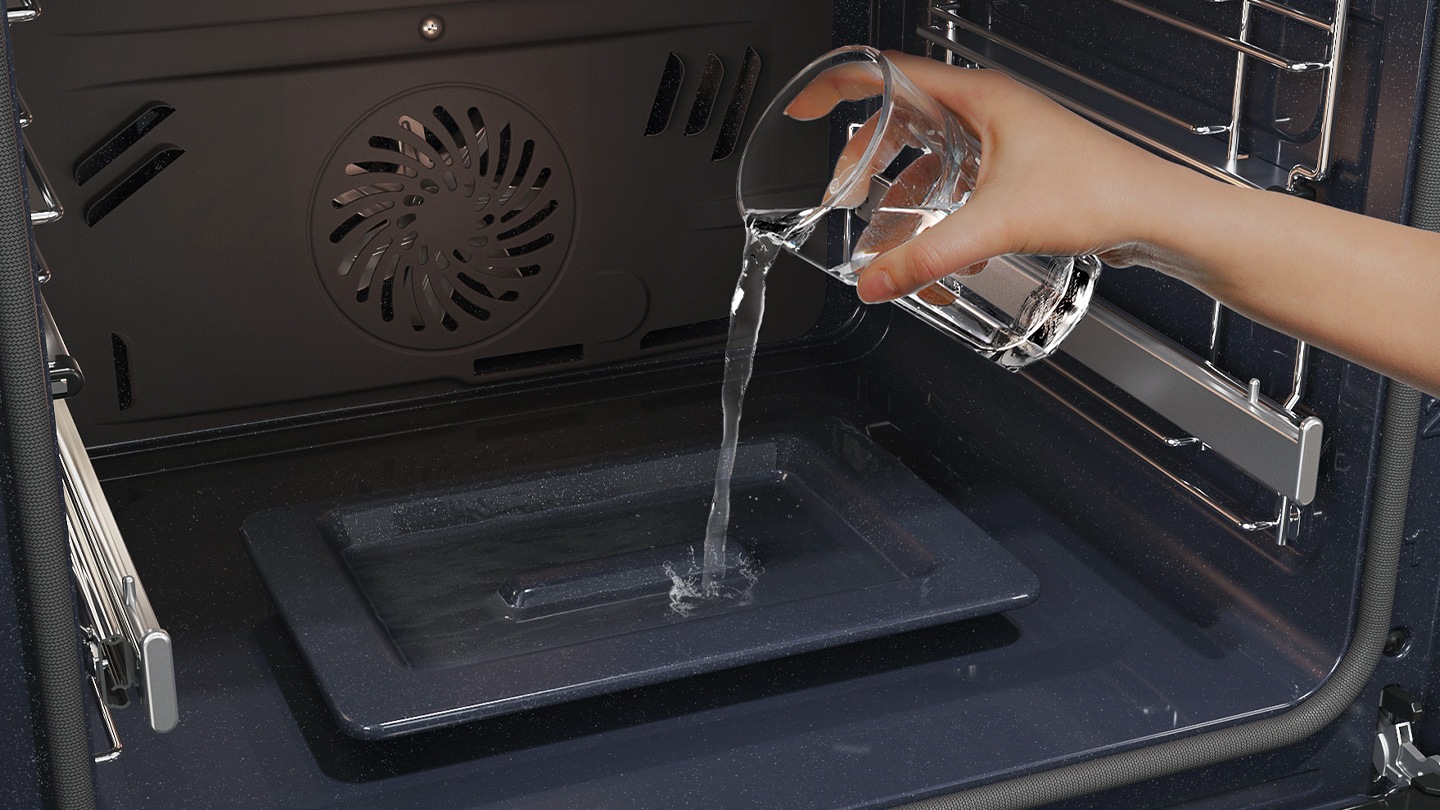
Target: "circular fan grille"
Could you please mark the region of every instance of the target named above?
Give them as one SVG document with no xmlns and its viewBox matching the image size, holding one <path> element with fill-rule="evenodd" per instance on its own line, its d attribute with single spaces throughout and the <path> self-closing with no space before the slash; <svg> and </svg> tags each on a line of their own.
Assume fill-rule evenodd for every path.
<svg viewBox="0 0 1440 810">
<path fill-rule="evenodd" d="M 450 86 L 421 89 L 390 101 L 362 118 L 337 145 L 323 170 L 312 207 L 312 242 L 317 271 L 333 302 L 361 329 L 387 342 L 411 349 L 452 350 L 488 339 L 514 324 L 538 303 L 555 280 L 566 254 L 574 224 L 574 193 L 568 166 L 556 142 L 534 115 L 503 95 L 476 87 Z"/>
</svg>

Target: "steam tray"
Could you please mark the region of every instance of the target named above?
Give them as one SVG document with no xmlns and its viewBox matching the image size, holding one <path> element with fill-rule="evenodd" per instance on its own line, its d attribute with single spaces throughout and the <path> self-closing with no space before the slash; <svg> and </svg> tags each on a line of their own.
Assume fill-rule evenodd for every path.
<svg viewBox="0 0 1440 810">
<path fill-rule="evenodd" d="M 696 583 L 716 457 L 714 448 L 661 452 L 585 466 L 356 502 L 311 504 L 256 513 L 242 527 L 249 550 L 337 719 L 348 732 L 363 739 L 380 739 L 1007 610 L 1034 599 L 1037 578 L 962 514 L 863 434 L 837 423 L 809 435 L 780 434 L 742 444 L 737 455 L 730 539 L 717 597 L 687 597 L 687 586 Z"/>
</svg>

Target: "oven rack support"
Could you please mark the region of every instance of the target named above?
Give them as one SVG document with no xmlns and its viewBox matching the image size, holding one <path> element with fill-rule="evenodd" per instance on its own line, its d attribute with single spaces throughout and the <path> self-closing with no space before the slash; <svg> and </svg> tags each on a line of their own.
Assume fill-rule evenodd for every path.
<svg viewBox="0 0 1440 810">
<path fill-rule="evenodd" d="M 931 2 L 927 23 L 917 30 L 932 58 L 940 48 L 947 62 L 962 62 L 1003 71 L 1084 116 L 1160 154 L 1214 178 L 1240 186 L 1298 191 L 1302 183 L 1326 179 L 1330 166 L 1350 0 L 1334 0 L 1334 14 L 1329 20 L 1272 0 L 1239 0 L 1238 32 L 1233 37 L 1134 0 L 1105 0 L 1193 36 L 1199 47 L 1225 48 L 1236 55 L 1228 120 L 1192 120 L 1137 97 L 1008 38 L 963 15 L 961 2 Z M 1097 301 L 1063 346 L 1064 351 L 1189 435 L 1170 436 L 1053 363 L 1053 368 L 1165 446 L 1212 450 L 1277 495 L 1274 516 L 1250 519 L 1140 448 L 1120 437 L 1029 374 L 1031 381 L 1125 446 L 1235 528 L 1247 532 L 1270 532 L 1280 546 L 1295 538 L 1303 508 L 1314 499 L 1323 429 L 1320 419 L 1300 413 L 1311 347 L 1297 340 L 1288 392 L 1279 403 L 1259 395 L 1259 380 L 1239 381 L 1215 365 L 1227 310 L 1215 301 L 1208 358 L 1199 358 L 1115 308 Z M 1315 163 L 1284 168 L 1241 154 L 1245 128 L 1246 75 L 1253 62 L 1259 69 L 1323 76 Z M 1298 57 L 1274 52 L 1251 41 L 1252 17 L 1256 9 L 1326 33 L 1325 52 Z"/>
<path fill-rule="evenodd" d="M 93 757 L 96 763 L 114 762 L 124 750 L 112 716 L 112 705 L 124 706 L 131 702 L 131 693 L 139 693 L 151 728 L 159 733 L 171 730 L 179 720 L 171 637 L 159 624 L 70 413 L 67 400 L 81 390 L 85 378 L 68 350 L 42 293 L 40 312 L 46 347 L 47 374 L 54 404 L 54 415 L 72 573 L 80 608 L 79 617 L 87 672 L 109 747 Z M 37 247 L 34 252 L 38 280 L 44 283 L 50 272 Z"/>
<path fill-rule="evenodd" d="M 1228 120 L 1194 122 L 1136 97 L 1006 37 L 964 16 L 958 2 L 940 2 L 930 5 L 928 23 L 917 30 L 933 56 L 936 46 L 946 51 L 950 62 L 957 58 L 985 67 L 1002 70 L 1073 110 L 1164 155 L 1214 177 L 1242 186 L 1296 190 L 1301 182 L 1325 180 L 1330 168 L 1350 0 L 1335 0 L 1335 13 L 1329 21 L 1271 0 L 1240 0 L 1238 37 L 1223 34 L 1134 0 L 1105 0 L 1194 36 L 1198 43 L 1233 51 L 1236 59 Z M 1288 74 L 1323 75 L 1315 165 L 1297 164 L 1285 170 L 1241 154 L 1244 129 L 1245 78 L 1252 62 Z M 1325 52 L 1307 59 L 1274 53 L 1250 41 L 1254 8 L 1326 32 Z M 1226 134 L 1224 142 L 1213 137 Z"/>
<path fill-rule="evenodd" d="M 123 540 L 66 402 L 80 391 L 85 378 L 68 351 L 42 293 L 39 301 L 46 346 L 47 376 L 52 395 L 60 475 L 70 553 L 71 569 L 79 604 L 79 628 L 85 651 L 85 667 L 109 747 L 93 756 L 95 763 L 115 762 L 124 750 L 113 717 L 112 707 L 130 704 L 132 694 L 139 693 L 150 727 L 159 733 L 171 730 L 179 722 L 171 637 L 160 625 Z M 17 113 L 28 185 L 31 224 L 38 225 L 60 220 L 64 210 L 27 136 L 34 119 L 23 99 L 17 96 Z M 39 0 L 18 0 L 9 5 L 6 24 L 31 20 L 40 14 Z M 50 270 L 39 248 L 31 242 L 36 280 L 43 284 L 50 279 Z"/>
<path fill-rule="evenodd" d="M 70 532 L 73 571 L 82 608 L 84 630 L 94 669 L 91 673 L 102 699 L 101 714 L 108 714 L 108 705 L 116 695 L 132 689 L 139 690 L 151 729 L 162 733 L 170 730 L 179 722 L 171 636 L 161 627 L 125 545 L 64 398 L 54 400 L 64 499 Z"/>
<path fill-rule="evenodd" d="M 30 220 L 32 224 L 44 224 L 58 220 L 63 216 L 64 211 L 43 168 L 35 157 L 33 149 L 29 145 L 28 138 L 22 129 L 23 152 L 30 185 Z"/>
<path fill-rule="evenodd" d="M 8 4 L 6 13 L 7 23 L 24 22 L 37 18 L 42 13 L 38 0 L 15 0 Z"/>
<path fill-rule="evenodd" d="M 34 119 L 23 97 L 17 94 L 17 113 L 18 123 L 22 130 L 22 148 L 27 174 L 31 209 L 30 220 L 32 224 L 43 224 L 61 219 L 64 211 L 43 168 L 35 157 L 25 130 L 33 123 Z M 9 12 L 8 22 L 18 21 L 14 14 L 22 7 L 18 6 Z M 34 13 L 38 16 L 38 6 L 34 6 Z"/>
<path fill-rule="evenodd" d="M 1048 364 L 1052 370 L 1164 446 L 1213 452 L 1276 494 L 1276 509 L 1271 517 L 1247 517 L 1132 442 L 1121 437 L 1073 403 L 1028 373 L 1030 381 L 1146 462 L 1240 532 L 1270 532 L 1279 546 L 1294 540 L 1304 506 L 1311 504 L 1316 494 L 1324 426 L 1318 417 L 1300 414 L 1260 394 L 1260 381 L 1255 378 L 1243 383 L 1107 303 L 1093 300 L 1089 311 L 1060 349 L 1183 431 L 1178 437 L 1157 429 L 1140 416 L 1055 363 Z M 1303 364 L 1295 366 L 1288 399 L 1299 399 L 1306 370 Z"/>
<path fill-rule="evenodd" d="M 171 636 L 161 627 L 130 556 L 71 415 L 67 400 L 81 390 L 84 375 L 71 357 L 42 294 L 40 299 L 42 326 L 45 336 L 48 377 L 51 389 L 72 573 L 80 609 L 79 615 L 86 670 L 108 742 L 108 749 L 93 756 L 96 764 L 117 760 L 124 748 L 115 725 L 111 706 L 128 706 L 132 693 L 139 693 L 151 729 L 161 733 L 171 730 L 179 721 Z M 49 275 L 38 249 L 35 254 L 38 268 Z"/>
</svg>

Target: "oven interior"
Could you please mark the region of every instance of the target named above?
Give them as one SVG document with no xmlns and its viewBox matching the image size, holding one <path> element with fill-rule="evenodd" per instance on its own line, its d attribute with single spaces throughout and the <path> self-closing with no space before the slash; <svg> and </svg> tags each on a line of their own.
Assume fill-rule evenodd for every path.
<svg viewBox="0 0 1440 810">
<path fill-rule="evenodd" d="M 166 1 L 124 6 L 56 3 L 12 30 L 44 281 L 81 454 L 173 653 L 173 691 L 113 638 L 93 722 L 97 753 L 123 739 L 124 753 L 95 767 L 105 808 L 276 807 L 882 807 L 1277 713 L 1306 699 L 1336 667 L 1351 634 L 1384 385 L 1380 376 L 1256 324 L 1147 268 L 1105 269 L 1095 312 L 1059 356 L 1010 374 L 892 306 L 862 307 L 851 292 L 793 258 L 776 265 L 742 429 L 741 517 L 778 595 L 689 619 L 612 604 L 619 571 L 576 575 L 574 567 L 695 540 L 702 529 L 720 424 L 721 353 L 742 238 L 733 182 L 747 127 L 788 77 L 832 45 L 862 42 L 1008 71 L 1151 148 L 1214 176 L 1394 219 L 1404 212 L 1426 9 L 1367 2 L 1187 3 L 1174 0 L 891 2 L 401 2 L 197 5 Z M 1281 780 L 1283 791 L 1214 806 L 1308 806 L 1366 792 L 1371 714 L 1358 711 L 1312 743 L 1095 804 L 1154 808 Z M 498 582 L 556 605 L 485 624 Z M 1379 678 L 1428 673 L 1419 652 L 1384 662 Z M 173 693 L 177 723 L 161 734 L 154 703 Z M 1407 618 L 1418 641 L 1431 616 Z M 1278 445 L 1244 438 L 1263 427 Z"/>
</svg>

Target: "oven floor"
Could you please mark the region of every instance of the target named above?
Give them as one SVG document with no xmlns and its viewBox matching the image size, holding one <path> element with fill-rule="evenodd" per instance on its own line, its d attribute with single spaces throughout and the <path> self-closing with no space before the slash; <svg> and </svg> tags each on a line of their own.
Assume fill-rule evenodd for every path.
<svg viewBox="0 0 1440 810">
<path fill-rule="evenodd" d="M 116 763 L 97 766 L 103 806 L 111 810 L 177 808 L 672 808 L 681 806 L 827 808 L 879 806 L 1143 741 L 1179 728 L 1280 708 L 1308 693 L 1325 674 L 1245 613 L 1243 600 L 1201 622 L 1124 571 L 1059 522 L 1001 471 L 974 459 L 962 473 L 905 452 L 914 440 L 901 435 L 876 436 L 1038 576 L 1040 597 L 1031 605 L 1007 613 L 382 742 L 364 742 L 347 736 L 332 719 L 245 552 L 238 530 L 244 518 L 260 509 L 454 479 L 487 471 L 536 469 L 562 455 L 578 461 L 674 446 L 720 428 L 714 388 L 705 386 L 663 388 L 565 408 L 485 401 L 98 460 L 118 520 L 163 622 L 174 637 L 182 721 L 167 735 L 150 734 L 138 709 L 119 713 L 126 753 Z M 746 408 L 747 429 L 757 431 L 799 414 L 858 422 L 851 378 L 842 368 L 758 379 Z"/>
</svg>

